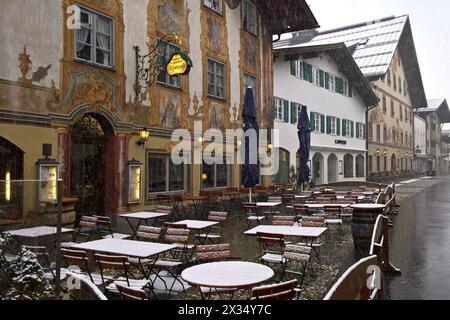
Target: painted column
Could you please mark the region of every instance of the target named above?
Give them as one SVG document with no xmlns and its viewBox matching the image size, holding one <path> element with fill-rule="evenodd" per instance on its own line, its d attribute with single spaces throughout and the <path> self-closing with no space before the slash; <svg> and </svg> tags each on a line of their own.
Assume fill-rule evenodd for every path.
<svg viewBox="0 0 450 320">
<path fill-rule="evenodd" d="M 62 125 L 55 128 L 58 135 L 57 158 L 57 160 L 60 164 L 60 173 L 63 180 L 63 197 L 69 197 L 70 195 L 70 152 L 69 148 L 70 140 L 70 130 L 69 126 Z"/>
</svg>

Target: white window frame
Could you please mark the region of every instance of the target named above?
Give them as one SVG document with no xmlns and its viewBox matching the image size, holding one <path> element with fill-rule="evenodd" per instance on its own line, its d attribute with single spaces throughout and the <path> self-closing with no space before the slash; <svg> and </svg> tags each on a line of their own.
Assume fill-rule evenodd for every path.
<svg viewBox="0 0 450 320">
<path fill-rule="evenodd" d="M 344 120 L 344 136 L 348 138 L 351 138 L 351 121 L 349 120 Z"/>
<path fill-rule="evenodd" d="M 222 4 L 222 0 L 204 0 L 204 6 L 208 8 L 221 15 L 222 15 L 222 8 L 223 8 Z"/>
<path fill-rule="evenodd" d="M 359 123 L 359 139 L 364 140 L 364 135 L 365 137 L 364 130 L 364 125 L 363 123 Z"/>
<path fill-rule="evenodd" d="M 312 68 L 312 72 L 313 84 L 320 87 L 320 69 L 317 68 L 313 66 Z"/>
<path fill-rule="evenodd" d="M 332 92 L 336 92 L 335 82 L 335 78 L 337 77 L 333 76 L 335 75 L 329 74 L 329 90 Z"/>
<path fill-rule="evenodd" d="M 280 98 L 276 98 L 275 96 L 274 100 L 275 106 L 275 120 L 278 121 L 283 122 L 284 120 L 284 100 Z"/>
<path fill-rule="evenodd" d="M 90 47 L 91 51 L 91 59 L 89 60 L 84 59 L 77 56 L 77 43 L 80 41 L 77 41 L 77 30 L 74 30 L 74 51 L 75 61 L 90 64 L 104 68 L 110 69 L 114 69 L 115 65 L 115 22 L 114 18 L 100 13 L 94 10 L 78 5 L 81 12 L 89 16 L 89 24 L 81 24 L 82 27 L 90 30 L 91 35 L 91 44 L 85 44 Z M 97 26 L 96 21 L 99 16 L 110 21 L 110 28 L 111 26 L 110 34 L 108 35 L 101 32 L 97 31 Z M 103 34 L 110 37 L 110 50 L 103 49 L 98 47 L 96 41 L 97 37 L 97 33 Z M 100 50 L 108 52 L 110 55 L 110 64 L 101 64 L 96 61 L 96 50 Z"/>
<path fill-rule="evenodd" d="M 348 83 L 346 80 L 343 80 L 343 95 L 345 96 L 349 96 Z"/>
<path fill-rule="evenodd" d="M 230 164 L 230 160 L 226 155 L 223 160 L 224 164 L 218 163 L 220 164 L 216 163 L 212 164 L 214 173 L 213 182 L 214 180 L 214 186 L 212 187 L 204 187 L 203 184 L 203 180 L 201 183 L 201 189 L 204 190 L 223 189 L 229 187 L 231 184 L 231 174 L 232 168 Z M 227 181 L 226 186 L 218 186 L 217 183 L 217 167 L 218 165 L 222 165 L 226 166 L 227 170 Z M 202 173 L 204 172 L 203 169 L 205 164 L 203 163 L 201 167 Z"/>
<path fill-rule="evenodd" d="M 322 115 L 318 113 L 314 113 L 314 117 L 313 121 L 314 125 L 314 133 L 321 133 L 321 117 Z"/>
<path fill-rule="evenodd" d="M 330 116 L 330 133 L 331 135 L 336 136 L 337 134 L 337 118 L 332 116 L 331 118 Z"/>
<path fill-rule="evenodd" d="M 301 78 L 299 79 L 304 79 L 304 64 L 303 60 L 296 60 L 295 67 L 296 77 Z"/>
<path fill-rule="evenodd" d="M 207 89 L 206 87 L 208 97 L 215 98 L 213 99 L 225 100 L 226 98 L 226 83 L 227 75 L 226 64 L 217 60 L 209 58 L 207 58 L 207 72 L 208 76 L 207 81 Z M 220 77 L 224 78 L 223 79 L 223 84 L 222 88 L 223 96 L 221 96 L 217 95 L 217 88 L 219 87 L 217 84 L 217 79 Z M 217 68 L 218 64 L 219 65 L 223 67 L 223 75 L 221 76 L 218 75 Z M 209 86 L 212 85 L 214 89 L 214 93 L 212 95 L 209 91 Z M 212 62 L 213 64 L 213 70 L 209 70 L 209 63 Z M 209 82 L 209 74 L 211 74 L 213 79 L 212 83 Z"/>
<path fill-rule="evenodd" d="M 302 106 L 304 105 L 300 104 L 297 104 L 296 102 L 297 112 L 297 123 L 298 125 L 300 118 L 301 120 L 301 114 Z"/>
</svg>

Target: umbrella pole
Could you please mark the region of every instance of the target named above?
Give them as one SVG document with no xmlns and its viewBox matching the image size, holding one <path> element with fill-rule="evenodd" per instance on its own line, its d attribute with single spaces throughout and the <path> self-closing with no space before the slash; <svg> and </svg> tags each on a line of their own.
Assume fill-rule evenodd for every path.
<svg viewBox="0 0 450 320">
<path fill-rule="evenodd" d="M 249 203 L 252 203 L 252 188 L 250 188 L 249 193 Z"/>
</svg>

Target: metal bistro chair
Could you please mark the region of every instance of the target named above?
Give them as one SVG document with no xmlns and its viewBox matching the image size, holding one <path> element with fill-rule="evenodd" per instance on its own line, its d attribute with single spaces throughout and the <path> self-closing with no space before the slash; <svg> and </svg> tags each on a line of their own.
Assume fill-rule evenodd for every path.
<svg viewBox="0 0 450 320">
<path fill-rule="evenodd" d="M 289 274 L 293 274 L 300 277 L 300 282 L 299 287 L 302 288 L 306 271 L 310 261 L 312 248 L 295 244 L 286 244 L 283 256 L 285 262 L 283 270 L 283 275 Z"/>
<path fill-rule="evenodd" d="M 242 206 L 243 210 L 246 211 L 247 215 L 247 224 L 249 228 L 251 224 L 251 223 L 255 222 L 257 225 L 261 224 L 264 219 L 265 221 L 265 217 L 264 215 L 260 215 L 257 204 L 255 203 L 243 203 Z"/>
<path fill-rule="evenodd" d="M 80 250 L 68 249 L 62 248 L 61 253 L 65 263 L 66 267 L 72 266 L 76 266 L 80 268 L 79 274 L 89 278 L 94 285 L 98 286 L 103 284 L 100 274 L 96 273 L 92 273 L 89 266 L 89 259 L 86 251 Z M 113 278 L 104 276 L 110 282 Z"/>
<path fill-rule="evenodd" d="M 122 299 L 122 300 L 131 301 L 145 301 L 150 300 L 150 298 L 148 294 L 144 290 L 127 287 L 120 284 L 116 284 L 116 286 Z"/>
<path fill-rule="evenodd" d="M 329 206 L 325 207 L 325 213 L 326 217 L 325 219 L 325 223 L 329 228 L 332 226 L 336 227 L 338 230 L 339 238 L 343 237 L 342 236 L 342 227 L 343 221 L 341 218 L 341 213 L 343 210 L 342 206 L 338 205 L 334 206 Z"/>
<path fill-rule="evenodd" d="M 302 220 L 301 225 L 302 227 L 317 228 L 325 227 L 325 218 L 321 217 L 303 217 Z M 320 250 L 323 245 L 319 238 L 315 240 L 310 243 L 306 242 L 296 243 L 301 246 L 307 246 L 311 247 L 314 252 L 319 264 L 321 264 L 320 255 Z"/>
<path fill-rule="evenodd" d="M 230 244 L 218 244 L 214 245 L 206 245 L 196 246 L 195 259 L 197 263 L 207 263 L 220 261 L 231 260 L 239 260 L 239 258 L 232 258 L 231 253 Z M 237 289 L 233 288 L 214 288 L 200 287 L 200 292 L 203 299 L 207 299 L 214 295 L 218 295 L 221 299 L 223 294 L 230 295 L 230 300 L 232 300 Z"/>
<path fill-rule="evenodd" d="M 106 216 L 93 216 L 96 220 L 96 226 L 99 233 L 102 237 L 104 239 L 127 239 L 131 236 L 127 234 L 115 233 L 112 228 L 111 221 L 110 217 Z"/>
<path fill-rule="evenodd" d="M 275 215 L 277 216 L 273 216 L 272 221 L 272 225 L 283 226 L 293 226 L 295 222 L 295 217 L 293 216 L 279 216 Z"/>
<path fill-rule="evenodd" d="M 293 300 L 294 298 L 298 300 L 300 291 L 297 287 L 298 280 L 293 280 L 282 283 L 267 285 L 256 287 L 252 289 L 251 296 L 250 300 L 256 301 L 260 300 L 261 301 L 266 301 L 289 300 Z"/>
<path fill-rule="evenodd" d="M 286 260 L 283 258 L 285 243 L 283 235 L 266 233 L 257 233 L 257 240 L 259 244 L 260 248 L 260 260 L 263 264 L 270 265 L 274 265 L 280 267 L 281 275 L 281 279 L 283 276 L 283 266 Z"/>
<path fill-rule="evenodd" d="M 196 235 L 197 238 L 204 244 L 208 241 L 214 244 L 218 243 L 221 241 L 222 237 L 222 231 L 224 222 L 227 220 L 228 214 L 227 212 L 222 212 L 210 211 L 208 217 L 208 221 L 214 222 L 218 222 L 220 224 L 217 226 L 213 226 L 209 228 L 209 232 Z"/>
</svg>

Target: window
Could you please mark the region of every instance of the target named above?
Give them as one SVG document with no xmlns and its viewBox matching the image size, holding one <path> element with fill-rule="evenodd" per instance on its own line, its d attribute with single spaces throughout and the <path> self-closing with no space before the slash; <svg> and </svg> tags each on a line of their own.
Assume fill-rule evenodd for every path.
<svg viewBox="0 0 450 320">
<path fill-rule="evenodd" d="M 275 109 L 275 119 L 281 121 L 285 120 L 284 119 L 284 100 L 277 98 L 274 99 Z"/>
<path fill-rule="evenodd" d="M 400 137 L 400 145 L 403 146 L 404 144 L 404 136 L 403 132 L 401 132 Z"/>
<path fill-rule="evenodd" d="M 165 67 L 164 67 L 174 53 L 181 51 L 178 47 L 170 43 L 168 43 L 164 50 L 165 51 L 160 53 L 161 58 L 164 60 L 163 66 L 162 66 L 158 75 L 157 82 L 166 85 L 177 88 L 181 88 L 182 84 L 181 83 L 181 77 L 176 77 L 170 76 L 168 75 Z"/>
<path fill-rule="evenodd" d="M 395 144 L 397 143 L 396 131 L 394 127 L 392 130 L 392 143 Z"/>
<path fill-rule="evenodd" d="M 316 86 L 320 86 L 320 70 L 317 68 L 313 67 L 312 69 L 313 71 L 313 82 Z"/>
<path fill-rule="evenodd" d="M 202 176 L 206 174 L 206 180 L 203 180 L 202 187 L 203 189 L 216 188 L 221 188 L 226 187 L 230 185 L 230 174 L 231 170 L 229 170 L 229 166 L 230 165 L 226 164 L 227 159 L 225 157 L 221 163 L 216 163 L 209 165 L 203 162 L 203 167 Z"/>
<path fill-rule="evenodd" d="M 377 156 L 377 172 L 381 172 L 380 163 L 380 156 Z"/>
<path fill-rule="evenodd" d="M 291 74 L 296 77 L 302 79 L 304 79 L 304 62 L 301 60 L 291 60 Z"/>
<path fill-rule="evenodd" d="M 403 121 L 403 108 L 401 104 L 400 107 L 400 121 Z"/>
<path fill-rule="evenodd" d="M 329 90 L 333 92 L 337 91 L 336 90 L 335 81 L 335 76 L 334 76 L 330 74 L 329 77 Z"/>
<path fill-rule="evenodd" d="M 369 165 L 368 163 L 369 168 L 368 168 L 370 173 L 371 172 L 373 171 L 373 156 L 369 156 L 369 161 L 368 159 Z"/>
<path fill-rule="evenodd" d="M 225 99 L 225 65 L 217 61 L 208 58 L 207 64 L 208 64 L 207 70 L 208 74 L 208 96 L 219 99 Z"/>
<path fill-rule="evenodd" d="M 171 192 L 181 192 L 185 191 L 186 171 L 184 164 L 178 165 L 173 164 L 168 154 L 160 154 L 148 153 L 147 170 L 147 180 L 148 194 Z"/>
<path fill-rule="evenodd" d="M 383 113 L 386 114 L 387 110 L 387 105 L 386 98 L 387 97 L 383 96 L 382 101 Z"/>
<path fill-rule="evenodd" d="M 344 157 L 344 178 L 352 178 L 354 177 L 353 166 L 353 156 L 350 154 L 346 154 Z"/>
<path fill-rule="evenodd" d="M 391 100 L 391 117 L 393 117 L 394 119 L 395 115 L 395 109 L 394 102 L 395 101 Z"/>
<path fill-rule="evenodd" d="M 343 136 L 347 137 L 351 137 L 354 135 L 352 134 L 353 128 L 353 122 L 349 120 L 343 120 Z"/>
<path fill-rule="evenodd" d="M 113 32 L 114 23 L 112 18 L 105 16 L 83 8 L 80 8 L 81 12 L 81 28 L 75 31 L 76 33 L 75 39 L 76 43 L 75 47 L 76 59 L 82 61 L 92 63 L 101 66 L 112 68 L 114 65 L 114 57 L 113 53 L 114 43 L 114 30 Z"/>
<path fill-rule="evenodd" d="M 348 96 L 349 92 L 348 94 L 348 82 L 344 80 L 343 83 L 343 94 L 347 96 Z"/>
<path fill-rule="evenodd" d="M 317 113 L 314 113 L 313 118 L 313 132 L 320 133 L 321 133 L 321 115 Z"/>
<path fill-rule="evenodd" d="M 330 134 L 333 135 L 337 135 L 337 118 L 335 117 L 331 117 L 329 118 L 330 122 Z"/>
<path fill-rule="evenodd" d="M 387 172 L 388 172 L 387 161 L 387 156 L 384 156 L 384 171 Z"/>
<path fill-rule="evenodd" d="M 400 76 L 398 80 L 399 93 L 402 94 L 402 81 Z"/>
<path fill-rule="evenodd" d="M 389 69 L 386 74 L 387 80 L 387 85 L 390 86 L 391 84 L 391 74 Z"/>
<path fill-rule="evenodd" d="M 363 123 L 357 123 L 357 138 L 362 139 L 366 138 L 365 137 L 365 127 Z"/>
<path fill-rule="evenodd" d="M 403 80 L 403 92 L 404 96 L 407 96 L 407 85 L 406 80 Z"/>
<path fill-rule="evenodd" d="M 244 88 L 244 95 L 247 88 L 247 87 L 251 87 L 252 88 L 254 93 L 255 103 L 256 103 L 258 95 L 257 92 L 257 78 L 254 76 L 250 74 L 246 73 L 245 72 L 243 76 Z"/>
<path fill-rule="evenodd" d="M 256 7 L 255 0 L 244 0 L 243 7 L 243 25 L 246 30 L 255 35 L 257 35 L 257 11 Z"/>
<path fill-rule="evenodd" d="M 368 137 L 369 141 L 372 141 L 373 137 L 373 126 L 371 122 L 369 122 L 368 125 Z"/>
<path fill-rule="evenodd" d="M 222 13 L 222 0 L 204 0 L 204 5 L 207 7 L 220 14 Z"/>
<path fill-rule="evenodd" d="M 377 142 L 380 142 L 381 140 L 381 129 L 380 125 L 377 125 L 377 133 L 376 131 L 377 137 L 376 136 Z"/>
<path fill-rule="evenodd" d="M 393 83 L 394 91 L 397 91 L 397 79 L 395 73 L 393 73 Z"/>
<path fill-rule="evenodd" d="M 387 128 L 388 127 L 384 126 L 383 131 L 383 141 L 386 145 L 387 141 Z"/>
</svg>

